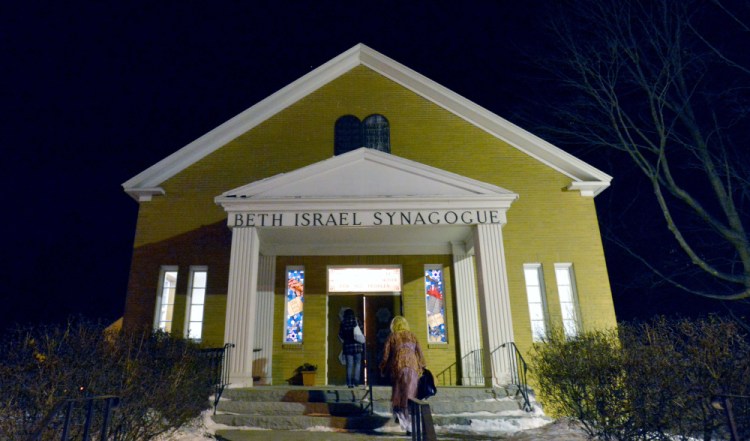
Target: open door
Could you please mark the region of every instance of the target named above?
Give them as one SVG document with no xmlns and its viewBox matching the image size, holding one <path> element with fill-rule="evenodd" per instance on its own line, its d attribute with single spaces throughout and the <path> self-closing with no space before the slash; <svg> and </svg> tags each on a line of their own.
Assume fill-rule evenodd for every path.
<svg viewBox="0 0 750 441">
<path fill-rule="evenodd" d="M 364 297 L 363 306 L 365 317 L 365 331 L 367 345 L 365 366 L 370 365 L 369 374 L 373 377 L 367 379 L 374 385 L 390 385 L 389 379 L 380 375 L 379 366 L 382 360 L 385 343 L 390 333 L 390 322 L 395 315 L 401 314 L 401 295 L 368 295 Z"/>
<path fill-rule="evenodd" d="M 349 308 L 353 310 L 359 322 L 363 323 L 363 310 L 362 306 L 363 296 L 359 295 L 328 295 L 328 336 L 327 340 L 328 344 L 327 365 L 328 363 L 328 374 L 327 385 L 346 385 L 346 367 L 339 362 L 339 355 L 342 351 L 342 345 L 338 337 L 339 330 L 341 321 L 343 317 L 343 310 Z"/>
<path fill-rule="evenodd" d="M 328 385 L 346 385 L 346 373 L 345 366 L 339 362 L 339 355 L 342 350 L 342 345 L 338 337 L 338 333 L 344 309 L 349 308 L 354 310 L 366 339 L 366 346 L 362 364 L 363 371 L 361 378 L 367 382 L 372 381 L 372 385 L 389 385 L 389 379 L 381 377 L 378 367 L 382 359 L 384 346 L 390 332 L 390 323 L 395 314 L 401 314 L 401 299 L 399 295 L 361 295 L 346 294 L 344 295 L 328 295 L 328 352 L 327 356 L 328 368 Z M 369 374 L 373 378 L 368 378 L 367 364 L 371 364 Z"/>
</svg>

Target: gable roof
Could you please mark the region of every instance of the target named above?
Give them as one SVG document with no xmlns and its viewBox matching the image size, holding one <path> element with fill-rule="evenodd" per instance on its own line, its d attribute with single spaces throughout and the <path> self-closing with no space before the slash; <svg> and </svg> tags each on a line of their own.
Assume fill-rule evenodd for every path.
<svg viewBox="0 0 750 441">
<path fill-rule="evenodd" d="M 137 200 L 150 200 L 152 195 L 164 193 L 159 186 L 165 181 L 268 119 L 289 106 L 354 68 L 363 65 L 384 76 L 551 167 L 572 179 L 569 189 L 580 190 L 582 195 L 594 196 L 608 187 L 612 177 L 544 140 L 517 126 L 399 63 L 362 44 L 358 44 L 239 114 L 167 157 L 122 184 L 125 191 Z"/>
</svg>

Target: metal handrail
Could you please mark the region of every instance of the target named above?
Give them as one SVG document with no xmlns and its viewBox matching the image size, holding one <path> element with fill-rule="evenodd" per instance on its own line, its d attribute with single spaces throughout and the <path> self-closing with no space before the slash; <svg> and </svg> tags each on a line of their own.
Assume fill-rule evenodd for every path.
<svg viewBox="0 0 750 441">
<path fill-rule="evenodd" d="M 59 416 L 61 411 L 65 410 L 61 433 L 60 441 L 68 441 L 71 427 L 71 420 L 73 413 L 75 403 L 84 403 L 86 411 L 83 427 L 82 441 L 90 441 L 91 426 L 94 419 L 95 401 L 104 401 L 104 408 L 102 412 L 102 423 L 100 433 L 100 440 L 105 441 L 109 440 L 109 427 L 111 423 L 111 416 L 112 410 L 118 406 L 120 401 L 120 397 L 112 395 L 103 395 L 83 398 L 72 398 L 60 400 L 41 422 L 37 428 L 26 440 L 29 441 L 39 441 L 44 431 L 49 428 L 55 417 Z M 119 435 L 115 432 L 113 440 L 116 441 Z"/>
<path fill-rule="evenodd" d="M 510 367 L 511 377 L 511 383 L 517 387 L 517 394 L 520 393 L 524 399 L 523 408 L 526 412 L 530 412 L 533 408 L 530 402 L 527 378 L 528 367 L 520 351 L 514 342 L 507 342 L 495 348 L 490 354 L 490 358 L 497 351 L 502 348 L 508 348 L 507 354 Z"/>
<path fill-rule="evenodd" d="M 440 384 L 444 386 L 454 386 L 452 371 L 456 370 L 460 360 L 462 367 L 463 365 L 463 361 L 470 358 L 473 358 L 474 367 L 474 371 L 480 373 L 483 371 L 482 366 L 482 349 L 476 349 L 463 356 L 459 361 L 455 362 L 442 371 L 436 374 L 435 376 Z M 456 371 L 456 384 L 458 381 L 458 375 Z M 471 377 L 475 379 L 484 377 Z M 448 375 L 448 379 L 446 381 L 446 375 Z"/>
<path fill-rule="evenodd" d="M 409 409 L 411 420 L 411 437 L 412 441 L 436 441 L 437 439 L 431 412 L 430 404 L 426 401 L 410 398 L 408 402 Z"/>
<path fill-rule="evenodd" d="M 367 382 L 367 392 L 360 400 L 360 406 L 369 396 L 369 402 L 364 408 L 368 411 L 369 415 L 373 415 L 374 413 L 373 381 L 372 372 L 372 368 L 371 364 L 370 355 L 367 344 L 363 344 L 364 348 L 364 352 L 363 356 L 365 365 L 366 376 Z"/>
<path fill-rule="evenodd" d="M 210 378 L 208 380 L 214 387 L 214 415 L 216 412 L 218 403 L 224 390 L 229 383 L 229 368 L 232 349 L 236 345 L 232 343 L 226 343 L 222 348 L 207 348 L 200 351 L 203 356 L 209 359 Z"/>
</svg>

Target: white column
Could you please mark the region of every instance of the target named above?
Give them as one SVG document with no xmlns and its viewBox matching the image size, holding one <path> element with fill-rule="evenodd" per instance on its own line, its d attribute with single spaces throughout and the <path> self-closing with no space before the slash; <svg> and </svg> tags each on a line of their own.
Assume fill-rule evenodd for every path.
<svg viewBox="0 0 750 441">
<path fill-rule="evenodd" d="M 269 256 L 261 255 L 259 260 L 258 279 L 258 297 L 257 312 L 255 320 L 255 350 L 253 360 L 253 376 L 260 376 L 260 384 L 272 384 L 272 358 L 274 306 L 274 289 L 276 256 Z"/>
<path fill-rule="evenodd" d="M 476 284 L 474 261 L 473 255 L 467 252 L 465 242 L 452 242 L 453 268 L 456 291 L 456 306 L 458 318 L 458 334 L 462 374 L 462 386 L 473 386 L 483 384 L 483 375 L 482 365 L 483 361 L 480 354 L 481 344 L 479 313 Z"/>
<path fill-rule="evenodd" d="M 257 303 L 257 282 L 259 258 L 259 239 L 255 227 L 234 227 L 232 231 L 232 238 L 225 326 L 225 343 L 233 343 L 235 346 L 229 359 L 229 381 L 233 387 L 253 387 L 252 373 L 253 350 L 255 341 L 255 322 Z"/>
<path fill-rule="evenodd" d="M 510 364 L 505 349 L 497 349 L 504 343 L 513 341 L 513 333 L 509 294 L 501 224 L 480 224 L 475 227 L 474 234 L 474 244 L 476 253 L 479 296 L 479 300 L 481 311 L 483 346 L 483 352 L 485 371 L 485 386 L 498 386 L 508 384 L 510 380 Z"/>
</svg>

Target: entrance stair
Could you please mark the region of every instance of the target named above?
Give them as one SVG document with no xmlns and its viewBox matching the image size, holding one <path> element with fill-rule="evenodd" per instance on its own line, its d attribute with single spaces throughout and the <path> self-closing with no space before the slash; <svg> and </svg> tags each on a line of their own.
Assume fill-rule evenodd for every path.
<svg viewBox="0 0 750 441">
<path fill-rule="evenodd" d="M 400 430 L 391 413 L 390 402 L 391 387 L 373 387 L 372 400 L 364 387 L 351 389 L 341 386 L 319 387 L 262 386 L 245 389 L 225 389 L 212 420 L 216 423 L 236 428 L 280 430 L 327 430 L 363 433 L 386 432 L 399 432 Z M 512 386 L 505 388 L 461 387 L 439 387 L 437 394 L 429 399 L 434 424 L 438 427 L 465 426 L 471 425 L 473 420 L 509 420 L 526 418 L 530 415 L 522 410 L 522 398 L 516 398 L 516 389 Z"/>
</svg>

